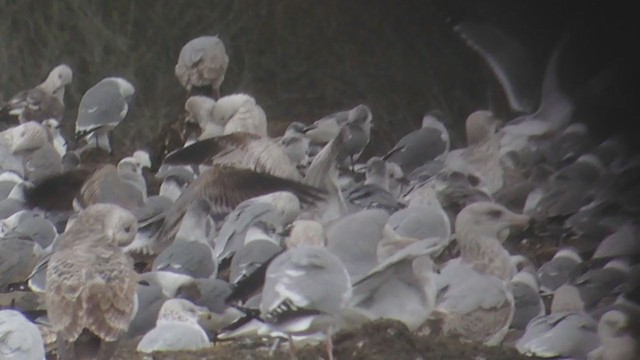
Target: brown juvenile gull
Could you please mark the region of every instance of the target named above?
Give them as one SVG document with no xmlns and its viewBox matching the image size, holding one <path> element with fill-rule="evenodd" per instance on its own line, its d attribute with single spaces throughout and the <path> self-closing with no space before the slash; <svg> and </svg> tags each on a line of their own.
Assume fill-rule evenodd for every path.
<svg viewBox="0 0 640 360">
<path fill-rule="evenodd" d="M 193 93 L 198 92 L 220 98 L 220 86 L 223 82 L 229 61 L 224 44 L 217 36 L 201 36 L 191 40 L 182 47 L 175 69 L 175 74 L 182 85 L 188 92 Z M 205 88 L 210 87 L 212 88 L 205 91 L 197 88 Z"/>
<path fill-rule="evenodd" d="M 54 68 L 49 74 L 46 80 L 32 89 L 20 92 L 10 99 L 8 103 L 0 107 L 0 118 L 6 121 L 6 118 L 17 117 L 19 123 L 34 121 L 40 122 L 49 119 L 61 120 L 64 113 L 64 100 L 65 87 L 72 81 L 73 73 L 69 66 L 62 64 Z"/>
<path fill-rule="evenodd" d="M 132 210 L 143 205 L 147 195 L 146 184 L 142 172 L 142 168 L 149 165 L 132 157 L 125 157 L 115 166 L 108 164 L 103 166 L 92 174 L 84 183 L 77 196 L 74 202 L 74 207 L 78 209 L 85 208 L 93 204 L 100 203 L 109 203 L 119 205 L 128 210 Z"/>
<path fill-rule="evenodd" d="M 212 214 L 218 218 L 231 212 L 243 201 L 257 196 L 279 191 L 288 191 L 297 196 L 301 203 L 310 204 L 321 199 L 322 191 L 310 186 L 291 180 L 255 171 L 225 166 L 216 165 L 204 172 L 189 185 L 166 213 L 165 220 L 158 236 L 158 246 L 160 251 L 170 244 L 174 238 L 180 223 L 190 203 L 197 199 L 203 199 L 209 202 Z"/>
<path fill-rule="evenodd" d="M 99 358 L 108 359 L 115 348 L 114 343 L 127 329 L 130 321 L 135 313 L 137 276 L 129 259 L 119 247 L 131 243 L 137 231 L 137 219 L 129 212 L 115 205 L 107 204 L 97 204 L 89 207 L 79 214 L 57 241 L 57 250 L 52 256 L 47 267 L 46 278 L 45 303 L 52 328 L 57 332 L 59 349 L 58 354 L 60 359 L 77 359 L 81 350 L 92 351 L 76 345 L 82 333 L 99 339 L 101 343 L 98 352 Z"/>
<path fill-rule="evenodd" d="M 509 228 L 513 226 L 524 226 L 528 225 L 530 218 L 525 215 L 515 214 L 499 204 L 487 202 L 478 202 L 467 206 L 456 216 L 455 227 L 456 240 L 460 248 L 461 260 L 471 265 L 478 272 L 495 276 L 506 281 L 510 280 L 515 273 L 509 254 L 501 245 L 508 235 Z"/>
<path fill-rule="evenodd" d="M 163 165 L 171 166 L 180 165 L 227 165 L 239 168 L 246 168 L 285 178 L 296 180 L 302 179 L 300 173 L 279 144 L 267 137 L 261 137 L 255 134 L 243 132 L 235 132 L 225 135 L 201 140 L 167 155 L 163 161 Z"/>
</svg>

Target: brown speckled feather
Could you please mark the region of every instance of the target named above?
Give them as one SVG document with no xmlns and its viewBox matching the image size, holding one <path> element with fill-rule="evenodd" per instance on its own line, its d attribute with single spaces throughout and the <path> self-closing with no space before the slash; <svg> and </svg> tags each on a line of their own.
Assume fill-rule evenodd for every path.
<svg viewBox="0 0 640 360">
<path fill-rule="evenodd" d="M 204 172 L 189 185 L 168 211 L 162 228 L 159 235 L 159 242 L 162 248 L 170 244 L 175 236 L 178 226 L 189 204 L 196 199 L 206 199 L 210 205 L 213 214 L 224 215 L 230 212 L 243 201 L 254 197 L 278 191 L 288 191 L 294 193 L 302 203 L 309 204 L 321 199 L 323 194 L 321 190 L 295 181 L 278 177 L 271 175 L 250 170 L 218 165 Z"/>
<path fill-rule="evenodd" d="M 108 163 L 92 174 L 84 183 L 77 198 L 79 204 L 84 208 L 97 203 L 108 203 L 115 204 L 130 210 L 143 205 L 143 199 L 141 194 L 131 185 L 122 180 L 119 175 L 115 166 Z"/>
<path fill-rule="evenodd" d="M 54 330 L 66 341 L 75 341 L 85 328 L 106 341 L 115 341 L 128 327 L 135 304 L 137 277 L 129 258 L 115 245 L 107 243 L 107 236 L 97 235 L 76 246 L 63 249 L 53 254 L 47 267 L 45 301 L 48 311 L 49 319 Z"/>
</svg>

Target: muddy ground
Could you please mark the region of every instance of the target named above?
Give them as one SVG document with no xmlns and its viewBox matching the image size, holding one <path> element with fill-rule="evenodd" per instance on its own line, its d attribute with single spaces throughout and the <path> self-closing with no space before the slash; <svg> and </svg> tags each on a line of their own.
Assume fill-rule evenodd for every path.
<svg viewBox="0 0 640 360">
<path fill-rule="evenodd" d="M 427 359 L 432 360 L 469 360 L 486 359 L 491 360 L 516 359 L 535 359 L 520 355 L 513 349 L 502 347 L 485 347 L 477 344 L 465 343 L 449 338 L 434 338 L 412 334 L 402 323 L 390 320 L 379 320 L 365 324 L 355 331 L 340 331 L 333 337 L 334 353 L 334 359 L 409 360 Z M 281 346 L 273 355 L 269 355 L 270 344 L 265 342 L 246 343 L 248 342 L 220 343 L 206 350 L 189 352 L 156 353 L 152 355 L 143 355 L 135 351 L 136 341 L 132 341 L 123 345 L 116 354 L 116 359 L 128 360 L 142 359 L 165 360 L 173 359 L 188 360 L 205 359 L 228 360 L 244 360 L 277 359 L 290 360 L 291 356 L 286 345 Z M 296 354 L 298 360 L 308 360 L 327 359 L 324 343 L 297 349 Z"/>
</svg>

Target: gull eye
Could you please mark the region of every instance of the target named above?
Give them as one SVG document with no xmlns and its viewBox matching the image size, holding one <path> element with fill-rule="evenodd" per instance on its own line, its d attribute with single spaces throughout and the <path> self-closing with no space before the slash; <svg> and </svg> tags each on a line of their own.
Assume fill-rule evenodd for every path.
<svg viewBox="0 0 640 360">
<path fill-rule="evenodd" d="M 503 215 L 503 211 L 498 209 L 492 209 L 487 212 L 487 214 L 490 218 L 495 219 L 501 218 Z"/>
<path fill-rule="evenodd" d="M 124 229 L 124 230 L 126 233 L 130 233 L 132 229 L 132 227 L 130 226 L 126 226 Z"/>
</svg>

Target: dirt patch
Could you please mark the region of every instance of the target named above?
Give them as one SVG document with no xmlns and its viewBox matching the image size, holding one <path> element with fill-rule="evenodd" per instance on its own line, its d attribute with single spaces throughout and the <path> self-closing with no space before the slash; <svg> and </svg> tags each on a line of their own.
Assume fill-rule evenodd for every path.
<svg viewBox="0 0 640 360">
<path fill-rule="evenodd" d="M 518 354 L 514 349 L 499 347 L 486 347 L 478 344 L 466 343 L 450 338 L 435 338 L 411 333 L 402 323 L 392 320 L 378 320 L 366 324 L 355 330 L 338 332 L 333 338 L 334 352 L 334 359 L 409 360 L 423 359 L 436 360 L 466 360 L 489 359 L 495 360 L 512 359 L 535 359 Z M 145 359 L 162 360 L 175 359 L 179 360 L 204 359 L 229 360 L 256 359 L 277 359 L 289 360 L 291 357 L 286 344 L 282 346 L 270 356 L 269 351 L 270 343 L 262 341 L 243 341 L 220 343 L 206 350 L 190 352 L 155 353 L 149 357 L 135 352 L 137 341 L 133 341 L 123 344 L 116 355 L 115 359 Z M 296 351 L 297 359 L 302 360 L 327 359 L 324 344 L 302 347 Z"/>
</svg>

